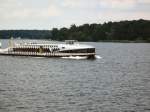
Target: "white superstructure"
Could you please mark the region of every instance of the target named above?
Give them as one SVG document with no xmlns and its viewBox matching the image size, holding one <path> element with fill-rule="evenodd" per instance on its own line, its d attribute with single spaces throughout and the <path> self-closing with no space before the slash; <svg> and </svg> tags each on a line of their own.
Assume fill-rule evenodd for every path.
<svg viewBox="0 0 150 112">
<path fill-rule="evenodd" d="M 12 39 L 9 43 L 9 47 L 6 49 L 1 50 L 0 52 L 11 54 L 18 54 L 22 55 L 26 54 L 33 55 L 37 55 L 44 56 L 42 55 L 49 56 L 53 56 L 53 55 L 62 57 L 65 56 L 94 56 L 95 54 L 95 48 L 92 46 L 86 45 L 82 45 L 77 42 L 78 41 L 72 40 L 66 40 L 65 43 L 59 43 L 43 42 L 22 42 L 16 43 L 12 42 Z"/>
</svg>

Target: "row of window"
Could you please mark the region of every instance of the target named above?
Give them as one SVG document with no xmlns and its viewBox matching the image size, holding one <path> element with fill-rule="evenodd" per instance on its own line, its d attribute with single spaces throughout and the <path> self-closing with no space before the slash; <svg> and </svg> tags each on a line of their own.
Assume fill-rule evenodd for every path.
<svg viewBox="0 0 150 112">
<path fill-rule="evenodd" d="M 95 48 L 92 48 L 88 49 L 83 49 L 71 50 L 62 51 L 60 52 L 67 53 L 95 53 Z"/>
<path fill-rule="evenodd" d="M 55 48 L 51 49 L 47 48 L 13 48 L 13 51 L 16 52 L 40 52 L 41 49 L 42 51 L 43 52 L 54 52 L 59 51 L 59 48 Z"/>
<path fill-rule="evenodd" d="M 19 46 L 22 47 L 34 47 L 32 48 L 36 47 L 35 48 L 42 46 L 44 48 L 52 48 L 50 47 L 55 48 L 59 47 L 56 45 L 36 45 L 28 46 L 30 45 L 27 45 L 23 46 Z"/>
</svg>

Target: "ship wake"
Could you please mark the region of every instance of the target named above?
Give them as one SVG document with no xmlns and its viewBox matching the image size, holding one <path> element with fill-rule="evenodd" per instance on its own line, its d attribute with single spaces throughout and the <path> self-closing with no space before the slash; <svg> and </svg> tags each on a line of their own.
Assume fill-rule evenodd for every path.
<svg viewBox="0 0 150 112">
<path fill-rule="evenodd" d="M 67 59 L 77 59 L 75 60 L 87 59 L 89 57 L 85 56 L 70 56 L 68 57 L 62 57 L 60 58 Z"/>
<path fill-rule="evenodd" d="M 102 57 L 98 55 L 95 55 L 95 59 L 101 59 Z"/>
<path fill-rule="evenodd" d="M 67 57 L 62 57 L 60 58 L 67 59 L 72 59 L 79 60 L 88 59 L 88 56 L 71 56 Z M 101 59 L 102 57 L 98 55 L 95 55 L 95 59 Z"/>
</svg>

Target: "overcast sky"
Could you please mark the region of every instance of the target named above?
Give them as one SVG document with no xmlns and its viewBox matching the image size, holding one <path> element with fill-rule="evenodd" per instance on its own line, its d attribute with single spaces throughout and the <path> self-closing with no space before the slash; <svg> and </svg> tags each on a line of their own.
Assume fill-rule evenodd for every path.
<svg viewBox="0 0 150 112">
<path fill-rule="evenodd" d="M 63 27 L 68 27 L 72 24 L 80 25 L 86 23 L 101 23 L 111 21 L 129 20 L 142 19 L 149 19 L 150 21 L 150 0 L 0 0 L 0 29 L 50 29 L 54 27 L 60 28 Z"/>
</svg>

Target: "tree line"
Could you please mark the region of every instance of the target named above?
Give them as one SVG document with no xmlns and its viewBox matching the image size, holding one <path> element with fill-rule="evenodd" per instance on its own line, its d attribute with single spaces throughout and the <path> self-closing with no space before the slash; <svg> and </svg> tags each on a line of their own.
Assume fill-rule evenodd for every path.
<svg viewBox="0 0 150 112">
<path fill-rule="evenodd" d="M 0 38 L 6 39 L 12 37 L 18 38 L 19 37 L 23 38 L 36 39 L 49 39 L 62 41 L 60 40 L 66 40 L 71 39 L 81 41 L 125 41 L 123 40 L 130 41 L 145 41 L 150 42 L 150 20 L 145 20 L 141 19 L 139 20 L 127 21 L 113 22 L 109 22 L 101 24 L 95 24 L 97 23 L 91 24 L 85 24 L 78 26 L 77 26 L 74 24 L 69 27 L 71 28 L 65 28 L 65 27 L 58 29 L 59 28 L 54 28 L 51 30 L 1 30 L 0 33 Z"/>
<path fill-rule="evenodd" d="M 11 37 L 16 38 L 31 39 L 49 39 L 51 36 L 51 31 L 49 30 L 0 30 L 0 38 L 3 39 L 10 39 Z"/>
</svg>

